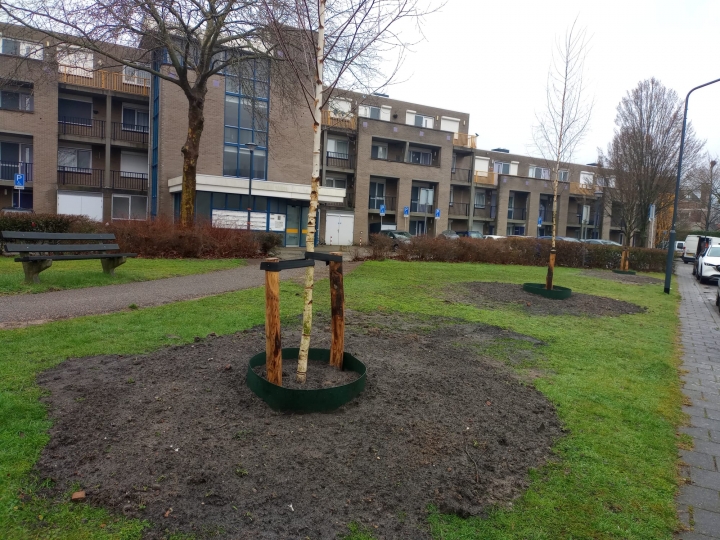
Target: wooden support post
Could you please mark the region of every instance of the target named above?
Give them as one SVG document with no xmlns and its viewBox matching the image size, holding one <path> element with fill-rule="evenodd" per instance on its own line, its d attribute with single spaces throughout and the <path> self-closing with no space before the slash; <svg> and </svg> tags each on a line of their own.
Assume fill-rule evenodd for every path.
<svg viewBox="0 0 720 540">
<path fill-rule="evenodd" d="M 344 343 L 344 330 L 345 326 L 344 317 L 344 290 L 342 262 L 329 261 L 329 273 L 331 293 L 331 330 L 332 334 L 331 339 L 330 365 L 342 369 L 343 365 Z M 342 253 L 335 252 L 330 254 L 342 256 Z"/>
<path fill-rule="evenodd" d="M 629 262 L 628 251 L 625 247 L 622 252 L 621 256 L 620 271 L 624 271 L 628 270 L 629 266 Z"/>
<path fill-rule="evenodd" d="M 265 271 L 265 290 L 266 312 L 265 326 L 266 334 L 266 364 L 267 380 L 272 383 L 282 387 L 282 354 L 281 337 L 280 314 L 280 287 L 279 272 L 275 271 Z M 268 258 L 265 262 L 279 262 L 279 258 Z"/>
<path fill-rule="evenodd" d="M 553 288 L 554 271 L 556 256 L 556 249 L 552 248 L 550 252 L 548 267 L 546 278 L 546 290 L 552 290 Z"/>
</svg>

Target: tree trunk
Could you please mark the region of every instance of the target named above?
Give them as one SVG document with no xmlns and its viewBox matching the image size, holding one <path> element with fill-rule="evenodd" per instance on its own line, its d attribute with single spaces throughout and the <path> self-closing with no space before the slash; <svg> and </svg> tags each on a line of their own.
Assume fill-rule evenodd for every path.
<svg viewBox="0 0 720 540">
<path fill-rule="evenodd" d="M 316 72 L 317 77 L 315 86 L 313 156 L 310 201 L 308 216 L 306 244 L 306 251 L 314 252 L 314 242 L 319 193 L 321 141 L 321 108 L 323 96 L 323 80 L 325 29 L 325 12 L 326 0 L 319 0 L 319 16 L 318 37 L 316 53 Z M 302 334 L 299 353 L 296 381 L 302 384 L 306 381 L 307 364 L 312 326 L 313 307 L 314 267 L 310 266 L 306 268 L 304 288 L 304 300 Z"/>
<path fill-rule="evenodd" d="M 183 160 L 183 172 L 180 216 L 181 226 L 186 227 L 193 226 L 196 190 L 196 178 L 201 136 L 204 128 L 204 109 L 206 88 L 198 88 L 194 96 L 189 100 L 188 121 L 188 129 L 186 141 L 182 148 Z"/>
<path fill-rule="evenodd" d="M 552 231 L 551 250 L 548 265 L 548 269 L 546 277 L 546 290 L 553 290 L 554 269 L 556 254 L 556 243 L 557 221 L 557 202 L 558 180 L 558 169 L 557 165 L 553 172 L 554 176 L 553 183 L 553 195 L 552 218 Z"/>
</svg>

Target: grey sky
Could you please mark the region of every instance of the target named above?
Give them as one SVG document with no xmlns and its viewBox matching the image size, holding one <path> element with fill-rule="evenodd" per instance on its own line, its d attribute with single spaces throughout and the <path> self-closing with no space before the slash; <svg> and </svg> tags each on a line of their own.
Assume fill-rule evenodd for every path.
<svg viewBox="0 0 720 540">
<path fill-rule="evenodd" d="M 498 2 L 471 0 L 450 0 L 441 11 L 428 17 L 422 27 L 427 40 L 413 47 L 397 77 L 400 82 L 389 87 L 386 92 L 393 98 L 471 113 L 470 133 L 478 133 L 478 148 L 506 147 L 512 152 L 537 155 L 532 139 L 532 126 L 544 103 L 546 82 L 554 40 L 565 32 L 576 16 L 591 38 L 591 48 L 584 66 L 589 92 L 595 103 L 590 129 L 573 157 L 575 162 L 588 163 L 596 160 L 598 147 L 605 149 L 613 134 L 616 107 L 622 97 L 641 80 L 655 76 L 683 98 L 692 87 L 720 77 L 720 0 L 606 0 L 602 2 L 582 0 L 505 0 Z M 706 150 L 720 155 L 720 83 L 692 94 L 688 116 L 700 138 L 707 140 Z"/>
</svg>

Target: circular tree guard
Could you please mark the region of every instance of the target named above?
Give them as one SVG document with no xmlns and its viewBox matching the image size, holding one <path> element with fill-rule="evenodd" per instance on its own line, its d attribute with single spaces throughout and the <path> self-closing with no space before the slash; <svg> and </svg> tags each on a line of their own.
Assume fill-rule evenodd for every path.
<svg viewBox="0 0 720 540">
<path fill-rule="evenodd" d="M 264 365 L 266 361 L 266 353 L 262 352 L 250 358 L 246 379 L 248 387 L 274 410 L 313 412 L 331 411 L 349 402 L 364 390 L 366 381 L 366 366 L 359 360 L 347 352 L 343 353 L 343 370 L 349 370 L 358 373 L 359 377 L 350 383 L 340 386 L 317 389 L 293 389 L 275 385 L 258 375 L 252 368 Z M 329 349 L 310 348 L 308 358 L 316 361 L 329 362 L 331 353 Z M 282 359 L 298 359 L 299 348 L 282 348 Z"/>
<path fill-rule="evenodd" d="M 572 293 L 572 289 L 554 285 L 552 290 L 546 289 L 546 285 L 541 283 L 524 283 L 522 286 L 523 290 L 535 294 L 552 299 L 561 300 L 569 298 Z"/>
<path fill-rule="evenodd" d="M 613 269 L 612 272 L 617 274 L 632 275 L 636 275 L 636 271 L 630 270 L 625 270 Z"/>
</svg>

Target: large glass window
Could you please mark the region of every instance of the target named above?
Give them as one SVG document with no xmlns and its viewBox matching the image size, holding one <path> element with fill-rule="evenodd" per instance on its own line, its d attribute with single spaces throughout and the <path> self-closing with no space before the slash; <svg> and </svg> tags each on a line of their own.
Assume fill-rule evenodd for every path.
<svg viewBox="0 0 720 540">
<path fill-rule="evenodd" d="M 243 61 L 235 74 L 226 73 L 226 85 L 224 131 L 225 144 L 223 162 L 223 175 L 248 178 L 252 175 L 253 179 L 266 179 L 268 135 L 269 95 L 269 71 L 267 61 L 258 60 Z M 257 145 L 254 152 L 247 148 L 248 142 Z"/>
<path fill-rule="evenodd" d="M 369 209 L 375 209 L 379 210 L 381 205 L 385 205 L 385 183 L 381 181 L 371 181 L 370 184 L 369 205 Z"/>
</svg>

